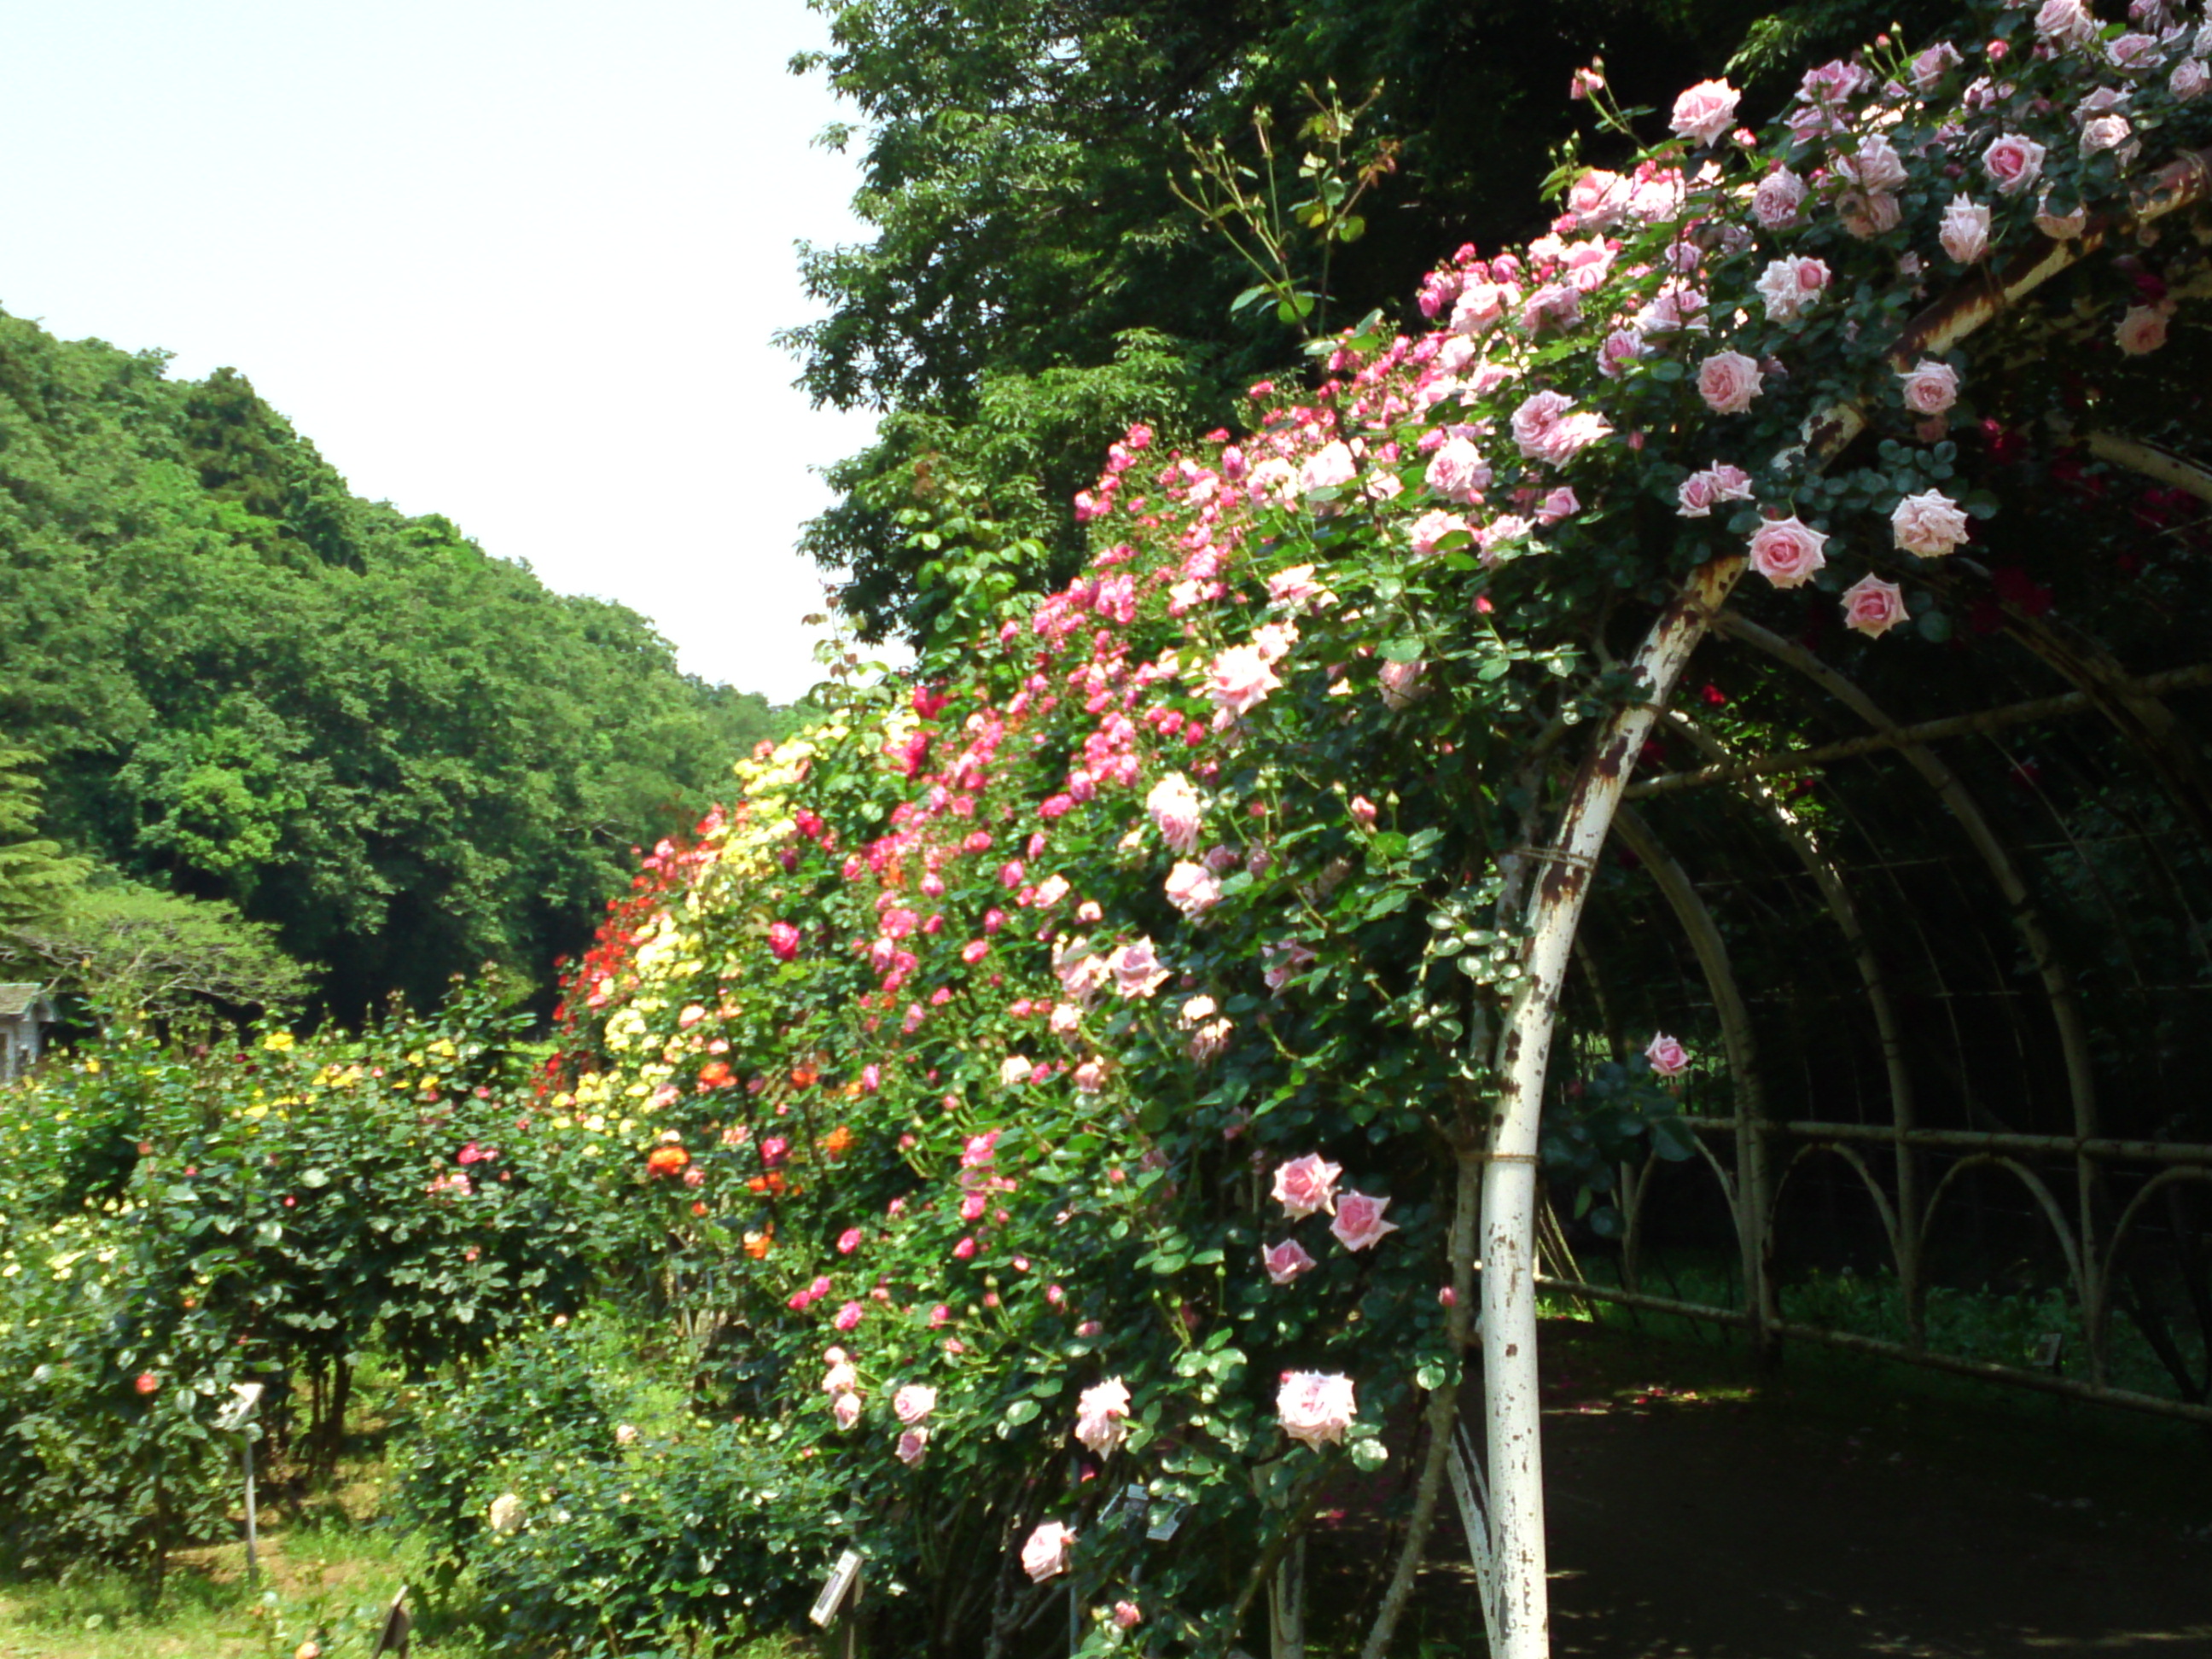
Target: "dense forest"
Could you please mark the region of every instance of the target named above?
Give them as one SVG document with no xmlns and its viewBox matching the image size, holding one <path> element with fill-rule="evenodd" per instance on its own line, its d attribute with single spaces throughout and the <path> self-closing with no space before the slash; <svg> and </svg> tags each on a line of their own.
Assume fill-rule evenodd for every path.
<svg viewBox="0 0 2212 1659">
<path fill-rule="evenodd" d="M 632 850 L 690 821 L 726 782 L 730 762 L 785 722 L 761 697 L 684 676 L 648 623 L 619 605 L 550 592 L 524 564 L 489 556 L 441 516 L 411 517 L 349 493 L 345 480 L 232 369 L 194 383 L 166 378 L 164 354 L 56 339 L 27 320 L 0 315 L 0 922 L 11 927 L 12 971 L 33 977 L 105 962 L 110 994 L 160 1000 L 180 977 L 236 1000 L 259 989 L 307 995 L 348 1018 L 392 991 L 432 1000 L 452 975 L 490 962 L 542 989 L 556 955 L 575 948 L 632 864 Z"/>
</svg>

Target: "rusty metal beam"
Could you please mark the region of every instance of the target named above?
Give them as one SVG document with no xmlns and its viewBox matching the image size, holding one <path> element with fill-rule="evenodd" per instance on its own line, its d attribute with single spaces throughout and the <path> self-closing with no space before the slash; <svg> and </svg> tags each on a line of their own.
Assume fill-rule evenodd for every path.
<svg viewBox="0 0 2212 1659">
<path fill-rule="evenodd" d="M 1911 1129 L 1901 1134 L 1893 1128 L 1871 1125 L 1811 1121 L 1780 1121 L 1769 1120 L 1759 1124 L 1760 1133 L 1800 1139 L 1889 1144 L 1901 1138 L 1908 1145 L 1960 1152 L 2079 1157 L 2118 1161 L 2212 1165 L 2212 1145 L 2094 1137 L 2082 1138 L 1997 1132 Z M 1734 1133 L 1734 1118 L 1686 1118 L 1682 1120 L 1694 1129 L 1712 1133 Z"/>
<path fill-rule="evenodd" d="M 1766 775 L 1815 770 L 1836 761 L 1957 736 L 1975 735 L 2021 724 L 2092 711 L 2098 706 L 2089 693 L 2079 690 L 1903 726 L 1801 750 L 1767 755 L 1680 772 L 1663 774 L 1630 785 L 1626 798 L 1637 799 Z M 2130 688 L 2144 696 L 2212 684 L 2212 664 L 2199 664 L 2132 679 Z"/>
</svg>

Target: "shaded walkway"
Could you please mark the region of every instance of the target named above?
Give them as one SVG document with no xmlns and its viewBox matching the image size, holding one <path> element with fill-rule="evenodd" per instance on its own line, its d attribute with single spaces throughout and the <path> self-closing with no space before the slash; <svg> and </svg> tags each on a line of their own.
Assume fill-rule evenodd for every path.
<svg viewBox="0 0 2212 1659">
<path fill-rule="evenodd" d="M 1873 1655 L 1985 1659 L 2087 1654 L 2212 1659 L 2212 1440 L 2187 1429 L 1928 1382 L 1893 1370 L 1801 1358 L 1777 1384 L 1753 1388 L 1741 1360 L 1720 1350 L 1556 1322 L 1547 1325 L 1547 1443 L 1555 1654 L 1561 1659 L 1852 1659 Z"/>
</svg>

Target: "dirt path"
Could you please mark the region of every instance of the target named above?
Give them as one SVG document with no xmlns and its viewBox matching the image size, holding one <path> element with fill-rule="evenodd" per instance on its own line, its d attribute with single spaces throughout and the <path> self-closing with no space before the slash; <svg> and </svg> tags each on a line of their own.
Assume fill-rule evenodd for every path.
<svg viewBox="0 0 2212 1659">
<path fill-rule="evenodd" d="M 2012 1395 L 1906 1370 L 1808 1356 L 1761 1385 L 1736 1355 L 1713 1346 L 1557 1321 L 1546 1327 L 1547 1445 L 1554 1647 L 1558 1659 L 1861 1659 L 1862 1656 L 1924 1656 L 1928 1659 L 2032 1659 L 2088 1654 L 2212 1659 L 2212 1440 L 2191 1428 Z"/>
</svg>

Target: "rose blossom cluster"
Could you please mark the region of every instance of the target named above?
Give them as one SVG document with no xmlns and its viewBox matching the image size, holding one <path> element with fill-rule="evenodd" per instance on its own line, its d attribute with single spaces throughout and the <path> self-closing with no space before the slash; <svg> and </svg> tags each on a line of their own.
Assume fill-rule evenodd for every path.
<svg viewBox="0 0 2212 1659">
<path fill-rule="evenodd" d="M 1577 558 L 1621 526 L 1624 504 L 1654 483 L 1693 536 L 1729 538 L 1774 586 L 1802 589 L 1869 531 L 1822 515 L 1787 455 L 1809 386 L 1832 380 L 1850 295 L 1994 265 L 2032 214 L 2049 235 L 2082 234 L 2069 180 L 2083 155 L 2124 167 L 2155 100 L 2198 96 L 2203 46 L 2149 23 L 2124 49 L 2063 10 L 2034 25 L 2051 55 L 2033 69 L 1936 42 L 1891 76 L 1840 63 L 1808 74 L 1777 150 L 1730 140 L 1738 98 L 1722 81 L 1688 89 L 1669 123 L 1680 139 L 1622 173 L 1585 172 L 1549 236 L 1484 259 L 1468 248 L 1423 285 L 1429 333 L 1333 355 L 1323 389 L 1279 398 L 1253 435 L 1164 455 L 1148 430 L 1133 428 L 1078 509 L 1096 536 L 1092 568 L 1000 634 L 1007 689 L 921 689 L 872 753 L 908 790 L 887 822 L 844 842 L 808 808 L 777 818 L 777 868 L 828 857 L 860 917 L 851 930 L 780 920 L 750 935 L 778 963 L 836 957 L 867 974 L 855 1019 L 879 1047 L 840 1081 L 922 1109 L 902 1150 L 941 1114 L 963 1150 L 938 1199 L 964 1230 L 953 1261 L 998 1255 L 987 1309 L 1011 1305 L 1031 1266 L 1009 1243 L 996 1130 L 971 1134 L 973 1112 L 1018 1113 L 1048 1088 L 1106 1123 L 1139 1063 L 1116 1047 L 1111 1022 L 1151 1021 L 1171 1054 L 1211 1064 L 1236 1040 L 1222 1005 L 1254 988 L 1214 979 L 1205 953 L 1237 914 L 1235 872 L 1269 873 L 1268 835 L 1244 824 L 1228 757 L 1311 692 L 1364 718 L 1416 727 L 1462 688 L 1458 658 L 1380 660 L 1367 575 L 1347 544 L 1413 555 L 1424 580 L 1465 572 L 1460 616 L 1472 629 L 1510 629 L 1516 601 L 1549 574 L 1530 555 Z M 1267 1281 L 1308 1292 L 1390 1253 L 1389 1200 L 1344 1186 L 1342 1168 L 1311 1152 L 1276 1165 L 1272 1191 L 1292 1225 L 1319 1215 L 1349 1261 L 1322 1265 L 1295 1235 L 1260 1249 Z M 1868 370 L 1868 418 L 1934 441 L 1970 388 L 1957 354 Z M 1351 1380 L 1319 1370 L 1287 1374 L 1276 1403 L 1284 1432 L 1316 1449 L 1341 1442 L 1357 1417 Z M 1968 540 L 1966 514 L 1939 489 L 1898 489 L 1886 551 L 1938 559 Z M 986 1054 L 1012 1099 L 937 1073 L 918 1051 L 954 1018 L 994 1023 Z M 1087 812 L 1130 830 L 1115 858 L 1142 871 L 1144 910 L 1115 914 L 1115 890 L 1063 841 Z M 1119 1375 L 1084 1390 L 1071 1433 L 1099 1457 L 1124 1449 L 1131 1393 Z M 902 1289 L 864 1281 L 844 1297 L 824 1275 L 788 1301 L 793 1315 L 848 1328 Z M 1869 574 L 1841 595 L 1847 625 L 1876 637 L 1909 620 L 1899 586 Z M 1278 997 L 1299 998 L 1313 946 L 1287 937 L 1262 946 L 1242 970 Z M 2042 119 L 1996 76 L 2057 72 L 2098 82 Z M 901 1461 L 921 1462 L 937 1392 L 911 1382 L 892 1395 Z M 1039 1581 L 1067 1571 L 1074 1532 L 1048 1522 L 1023 1546 L 1022 1565 Z M 2173 307 L 2148 297 L 2119 321 L 2121 351 L 2157 349 Z M 864 1409 L 855 1365 L 836 1348 L 823 1387 L 843 1429 Z M 704 1042 L 732 1012 L 708 994 L 671 1004 L 681 1036 Z M 1041 752 L 1053 756 L 1049 793 L 1013 800 L 1003 786 Z M 1658 1075 L 1678 1076 L 1689 1056 L 1662 1033 L 1645 1052 Z M 1371 842 L 1378 812 L 1368 796 L 1348 793 L 1350 823 Z M 1069 1298 L 1039 1272 L 1027 1292 L 1058 1315 Z M 958 1353 L 951 1295 L 926 1321 Z M 1300 869 L 1301 896 L 1349 877 Z M 1911 201 L 1936 203 L 1907 228 L 1899 216 Z M 1157 1154 L 1130 1130 L 1130 1164 Z M 720 1059 L 716 1091 L 744 1082 Z M 981 881 L 991 908 L 958 898 Z"/>
</svg>

